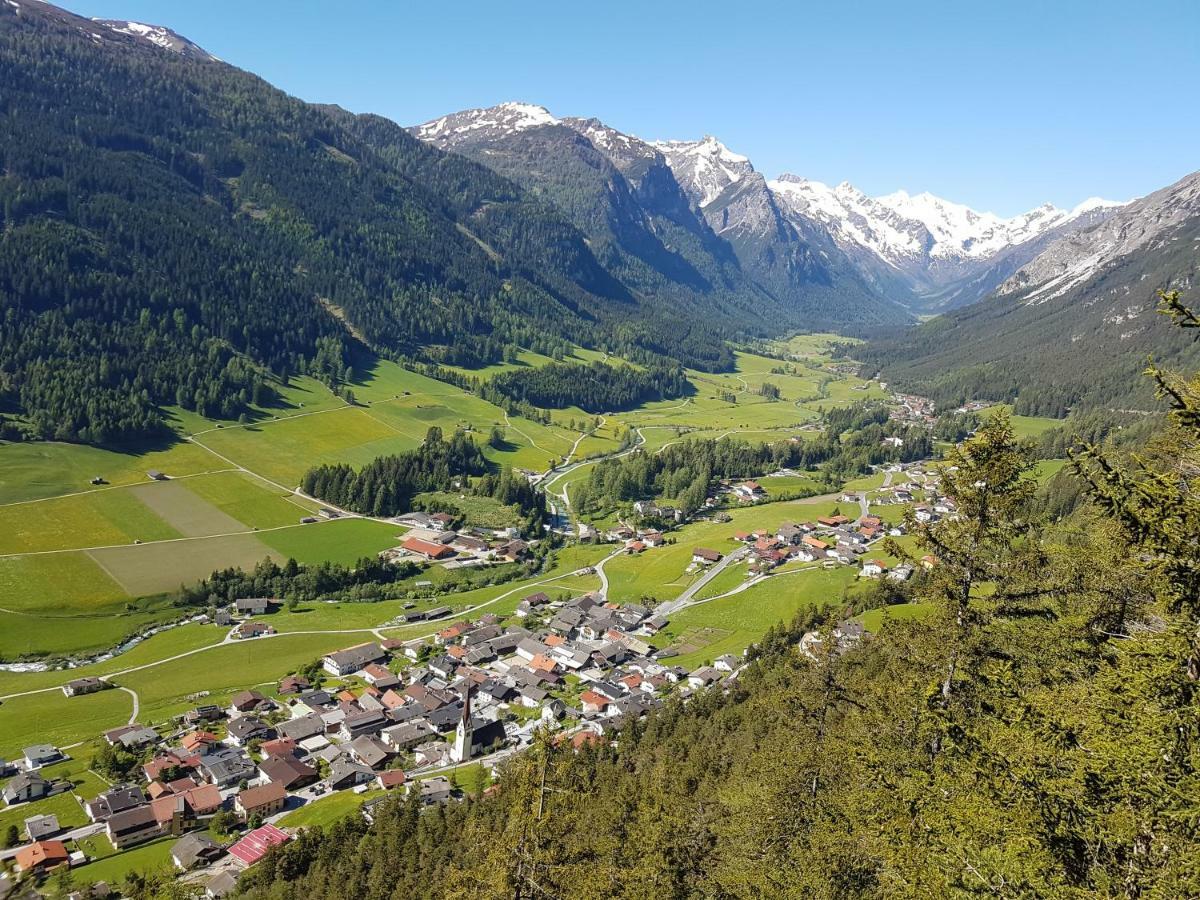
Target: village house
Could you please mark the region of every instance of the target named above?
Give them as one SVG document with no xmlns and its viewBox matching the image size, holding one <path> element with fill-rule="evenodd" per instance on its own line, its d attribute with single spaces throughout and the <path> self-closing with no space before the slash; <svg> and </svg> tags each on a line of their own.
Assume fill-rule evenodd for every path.
<svg viewBox="0 0 1200 900">
<path fill-rule="evenodd" d="M 365 784 L 373 780 L 376 774 L 373 770 L 359 763 L 350 761 L 343 756 L 338 756 L 330 765 L 330 774 L 327 780 L 332 790 L 341 790 L 351 788 L 361 784 Z"/>
<path fill-rule="evenodd" d="M 109 683 L 100 678 L 92 676 L 71 680 L 62 686 L 62 691 L 65 696 L 70 697 L 93 693 L 110 687 Z"/>
<path fill-rule="evenodd" d="M 133 785 L 117 785 L 88 802 L 84 804 L 85 811 L 91 821 L 96 823 L 105 822 L 114 814 L 139 806 L 147 802 L 147 798 L 141 787 Z"/>
<path fill-rule="evenodd" d="M 211 783 L 222 788 L 256 777 L 257 771 L 256 766 L 242 750 L 226 747 L 209 754 L 200 765 L 200 769 Z"/>
<path fill-rule="evenodd" d="M 249 745 L 251 741 L 265 739 L 270 736 L 271 730 L 269 726 L 260 719 L 250 716 L 231 719 L 227 726 L 227 740 L 235 746 L 242 747 Z"/>
<path fill-rule="evenodd" d="M 50 794 L 51 784 L 35 772 L 21 772 L 15 776 L 5 785 L 0 793 L 8 806 L 39 799 Z"/>
<path fill-rule="evenodd" d="M 323 668 L 331 675 L 342 677 L 356 673 L 370 663 L 384 661 L 387 655 L 378 643 L 367 643 L 329 654 L 323 660 Z"/>
<path fill-rule="evenodd" d="M 229 848 L 229 854 L 240 867 L 250 867 L 260 861 L 272 847 L 282 844 L 291 839 L 289 834 L 269 823 L 251 831 Z M 236 875 L 232 886 L 236 887 Z M 213 889 L 210 882 L 209 890 Z"/>
<path fill-rule="evenodd" d="M 692 558 L 693 563 L 703 565 L 707 565 L 721 561 L 722 554 L 714 550 L 703 548 L 694 548 Z"/>
<path fill-rule="evenodd" d="M 745 501 L 752 501 L 760 499 L 767 495 L 759 483 L 755 481 L 747 481 L 733 487 L 733 491 L 738 498 Z"/>
<path fill-rule="evenodd" d="M 71 864 L 69 854 L 64 844 L 59 840 L 37 841 L 18 850 L 13 858 L 17 872 L 44 874 Z"/>
<path fill-rule="evenodd" d="M 246 690 L 234 694 L 230 701 L 229 715 L 235 716 L 261 710 L 269 709 L 273 704 L 263 694 L 253 690 Z"/>
<path fill-rule="evenodd" d="M 147 841 L 162 834 L 162 827 L 151 804 L 146 804 L 114 814 L 106 822 L 106 834 L 113 847 L 119 850 Z"/>
<path fill-rule="evenodd" d="M 195 731 L 184 736 L 180 743 L 181 748 L 189 754 L 203 756 L 220 746 L 220 742 L 216 735 L 206 731 Z"/>
<path fill-rule="evenodd" d="M 62 830 L 60 826 L 56 815 L 37 815 L 24 819 L 24 832 L 30 841 L 37 841 L 55 834 Z"/>
<path fill-rule="evenodd" d="M 249 616 L 262 615 L 266 614 L 272 605 L 273 601 L 267 598 L 242 598 L 234 601 L 234 612 L 239 615 L 244 616 Z"/>
<path fill-rule="evenodd" d="M 269 756 L 260 763 L 258 769 L 261 776 L 267 781 L 280 784 L 287 790 L 294 790 L 313 783 L 318 780 L 319 774 L 316 768 L 290 755 Z"/>
<path fill-rule="evenodd" d="M 267 623 L 256 621 L 245 621 L 236 626 L 231 635 L 236 639 L 241 640 L 269 636 L 275 634 L 276 630 Z"/>
<path fill-rule="evenodd" d="M 310 688 L 310 683 L 307 678 L 302 676 L 293 674 L 284 677 L 278 684 L 277 693 L 282 696 L 300 693 Z"/>
<path fill-rule="evenodd" d="M 348 714 L 342 722 L 338 734 L 344 741 L 351 741 L 362 735 L 376 734 L 391 722 L 383 710 L 369 710 L 353 714 Z"/>
<path fill-rule="evenodd" d="M 407 780 L 406 773 L 400 769 L 388 769 L 379 773 L 376 778 L 376 783 L 377 787 L 383 790 L 391 790 L 397 787 L 403 786 Z"/>
<path fill-rule="evenodd" d="M 410 536 L 401 545 L 402 550 L 408 553 L 422 557 L 430 561 L 438 561 L 455 556 L 455 551 L 447 545 Z"/>
<path fill-rule="evenodd" d="M 359 763 L 373 770 L 378 770 L 391 758 L 392 754 L 388 747 L 375 737 L 367 735 L 361 735 L 348 744 L 352 757 Z"/>
<path fill-rule="evenodd" d="M 283 784 L 271 781 L 266 784 L 248 788 L 239 792 L 235 799 L 235 810 L 246 822 L 256 816 L 264 819 L 283 809 L 287 799 L 287 792 Z"/>
<path fill-rule="evenodd" d="M 861 574 L 864 576 L 874 578 L 878 577 L 887 571 L 887 567 L 885 563 L 877 559 L 873 559 L 864 562 L 861 569 Z"/>
<path fill-rule="evenodd" d="M 185 872 L 202 865 L 208 865 L 220 858 L 225 853 L 222 847 L 206 835 L 200 832 L 194 832 L 185 835 L 173 845 L 170 854 L 173 862 L 178 869 Z"/>
<path fill-rule="evenodd" d="M 62 761 L 66 758 L 55 746 L 47 744 L 37 744 L 24 748 L 22 752 L 26 769 L 32 770 Z"/>
</svg>

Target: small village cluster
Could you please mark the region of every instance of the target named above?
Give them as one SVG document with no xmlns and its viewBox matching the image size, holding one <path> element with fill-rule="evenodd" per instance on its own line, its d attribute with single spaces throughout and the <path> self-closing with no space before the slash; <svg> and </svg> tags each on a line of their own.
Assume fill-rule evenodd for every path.
<svg viewBox="0 0 1200 900">
<path fill-rule="evenodd" d="M 442 563 L 449 568 L 479 565 L 495 562 L 515 562 L 527 557 L 530 545 L 520 539 L 516 527 L 489 531 L 477 529 L 455 531 L 451 527 L 455 520 L 450 514 L 437 512 L 429 514 L 417 511 L 398 516 L 394 521 L 410 527 L 399 547 L 384 552 L 383 557 L 392 560 L 407 559 L 411 560 Z"/>
<path fill-rule="evenodd" d="M 474 759 L 493 767 L 505 756 L 530 743 L 539 726 L 552 729 L 576 748 L 609 738 L 627 722 L 661 704 L 669 691 L 686 695 L 734 675 L 741 659 L 728 655 L 693 671 L 670 665 L 645 641 L 668 623 L 643 606 L 606 604 L 593 594 L 557 600 L 540 591 L 523 598 L 507 626 L 494 614 L 447 625 L 431 641 L 372 641 L 329 654 L 321 660 L 321 686 L 299 673 L 281 679 L 271 697 L 255 689 L 235 693 L 227 706 L 199 705 L 161 728 L 129 724 L 103 734 L 106 744 L 141 757 L 139 777 L 114 786 L 85 806 L 91 825 L 64 833 L 54 816 L 32 816 L 24 823 L 28 842 L 14 856 L 18 871 L 44 873 L 87 860 L 81 851 L 68 849 L 71 840 L 102 832 L 118 851 L 164 836 L 177 837 L 170 854 L 179 870 L 204 879 L 208 895 L 216 898 L 234 889 L 237 874 L 292 835 L 277 822 L 285 813 L 332 791 L 381 789 L 417 792 L 425 804 L 444 803 L 461 795 L 445 773 Z M 42 770 L 69 757 L 54 746 L 26 747 L 3 790 L 4 802 L 14 807 L 70 788 L 42 776 Z M 268 617 L 277 604 L 264 599 L 238 600 L 228 612 L 240 618 L 236 630 Z M 235 814 L 242 832 L 221 843 L 205 830 L 222 810 Z M 102 678 L 80 678 L 62 687 L 68 697 L 110 688 Z M 368 819 L 382 796 L 361 807 Z"/>
</svg>

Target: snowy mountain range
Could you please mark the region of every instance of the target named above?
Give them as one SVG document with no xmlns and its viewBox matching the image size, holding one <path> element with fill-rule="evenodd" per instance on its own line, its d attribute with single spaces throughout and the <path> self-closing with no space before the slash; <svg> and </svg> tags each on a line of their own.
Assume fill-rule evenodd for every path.
<svg viewBox="0 0 1200 900">
<path fill-rule="evenodd" d="M 911 195 L 904 191 L 872 198 L 845 181 L 835 187 L 787 173 L 767 181 L 747 157 L 731 150 L 712 135 L 695 141 L 664 140 L 647 142 L 607 126 L 596 119 L 556 118 L 546 108 L 526 103 L 505 103 L 494 107 L 454 113 L 413 129 L 414 134 L 447 150 L 497 141 L 522 131 L 553 125 L 567 126 L 587 139 L 625 173 L 664 160 L 689 200 L 716 233 L 747 253 L 746 242 L 752 242 L 758 259 L 774 261 L 780 248 L 761 244 L 782 241 L 791 257 L 801 241 L 818 254 L 840 253 L 865 283 L 882 295 L 921 312 L 962 306 L 985 296 L 1032 259 L 1051 241 L 1101 222 L 1122 204 L 1093 197 L 1066 211 L 1047 204 L 1008 219 L 925 193 Z"/>
</svg>

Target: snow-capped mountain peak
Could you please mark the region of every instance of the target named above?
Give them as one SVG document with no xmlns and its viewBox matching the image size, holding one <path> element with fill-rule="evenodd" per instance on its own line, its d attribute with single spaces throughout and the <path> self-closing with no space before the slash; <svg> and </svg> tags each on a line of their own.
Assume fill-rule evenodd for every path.
<svg viewBox="0 0 1200 900">
<path fill-rule="evenodd" d="M 171 51 L 185 57 L 220 62 L 219 58 L 208 52 L 192 41 L 164 26 L 148 24 L 131 21 L 94 18 L 92 21 L 117 33 L 145 40 L 157 46 Z"/>
<path fill-rule="evenodd" d="M 441 117 L 414 128 L 413 132 L 418 138 L 445 146 L 452 146 L 460 139 L 486 137 L 490 135 L 502 136 L 538 127 L 560 124 L 560 120 L 555 117 L 544 107 L 523 102 L 509 101 L 491 107 L 466 110 Z"/>
<path fill-rule="evenodd" d="M 654 141 L 651 145 L 662 152 L 680 184 L 696 204 L 702 209 L 730 185 L 755 172 L 748 158 L 732 151 L 713 136 L 708 135 L 697 141 Z"/>
</svg>

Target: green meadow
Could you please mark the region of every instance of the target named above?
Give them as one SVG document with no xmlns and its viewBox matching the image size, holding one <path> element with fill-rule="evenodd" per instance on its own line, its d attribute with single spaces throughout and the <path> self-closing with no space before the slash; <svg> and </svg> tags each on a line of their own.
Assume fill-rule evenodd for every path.
<svg viewBox="0 0 1200 900">
<path fill-rule="evenodd" d="M 855 570 L 849 567 L 826 568 L 810 566 L 772 575 L 751 587 L 730 597 L 712 600 L 687 607 L 672 616 L 668 627 L 655 636 L 653 643 L 660 647 L 671 647 L 679 652 L 670 662 L 689 668 L 707 663 L 726 653 L 739 654 L 773 625 L 789 621 L 803 607 L 840 603 L 847 591 L 854 590 Z"/>
</svg>

